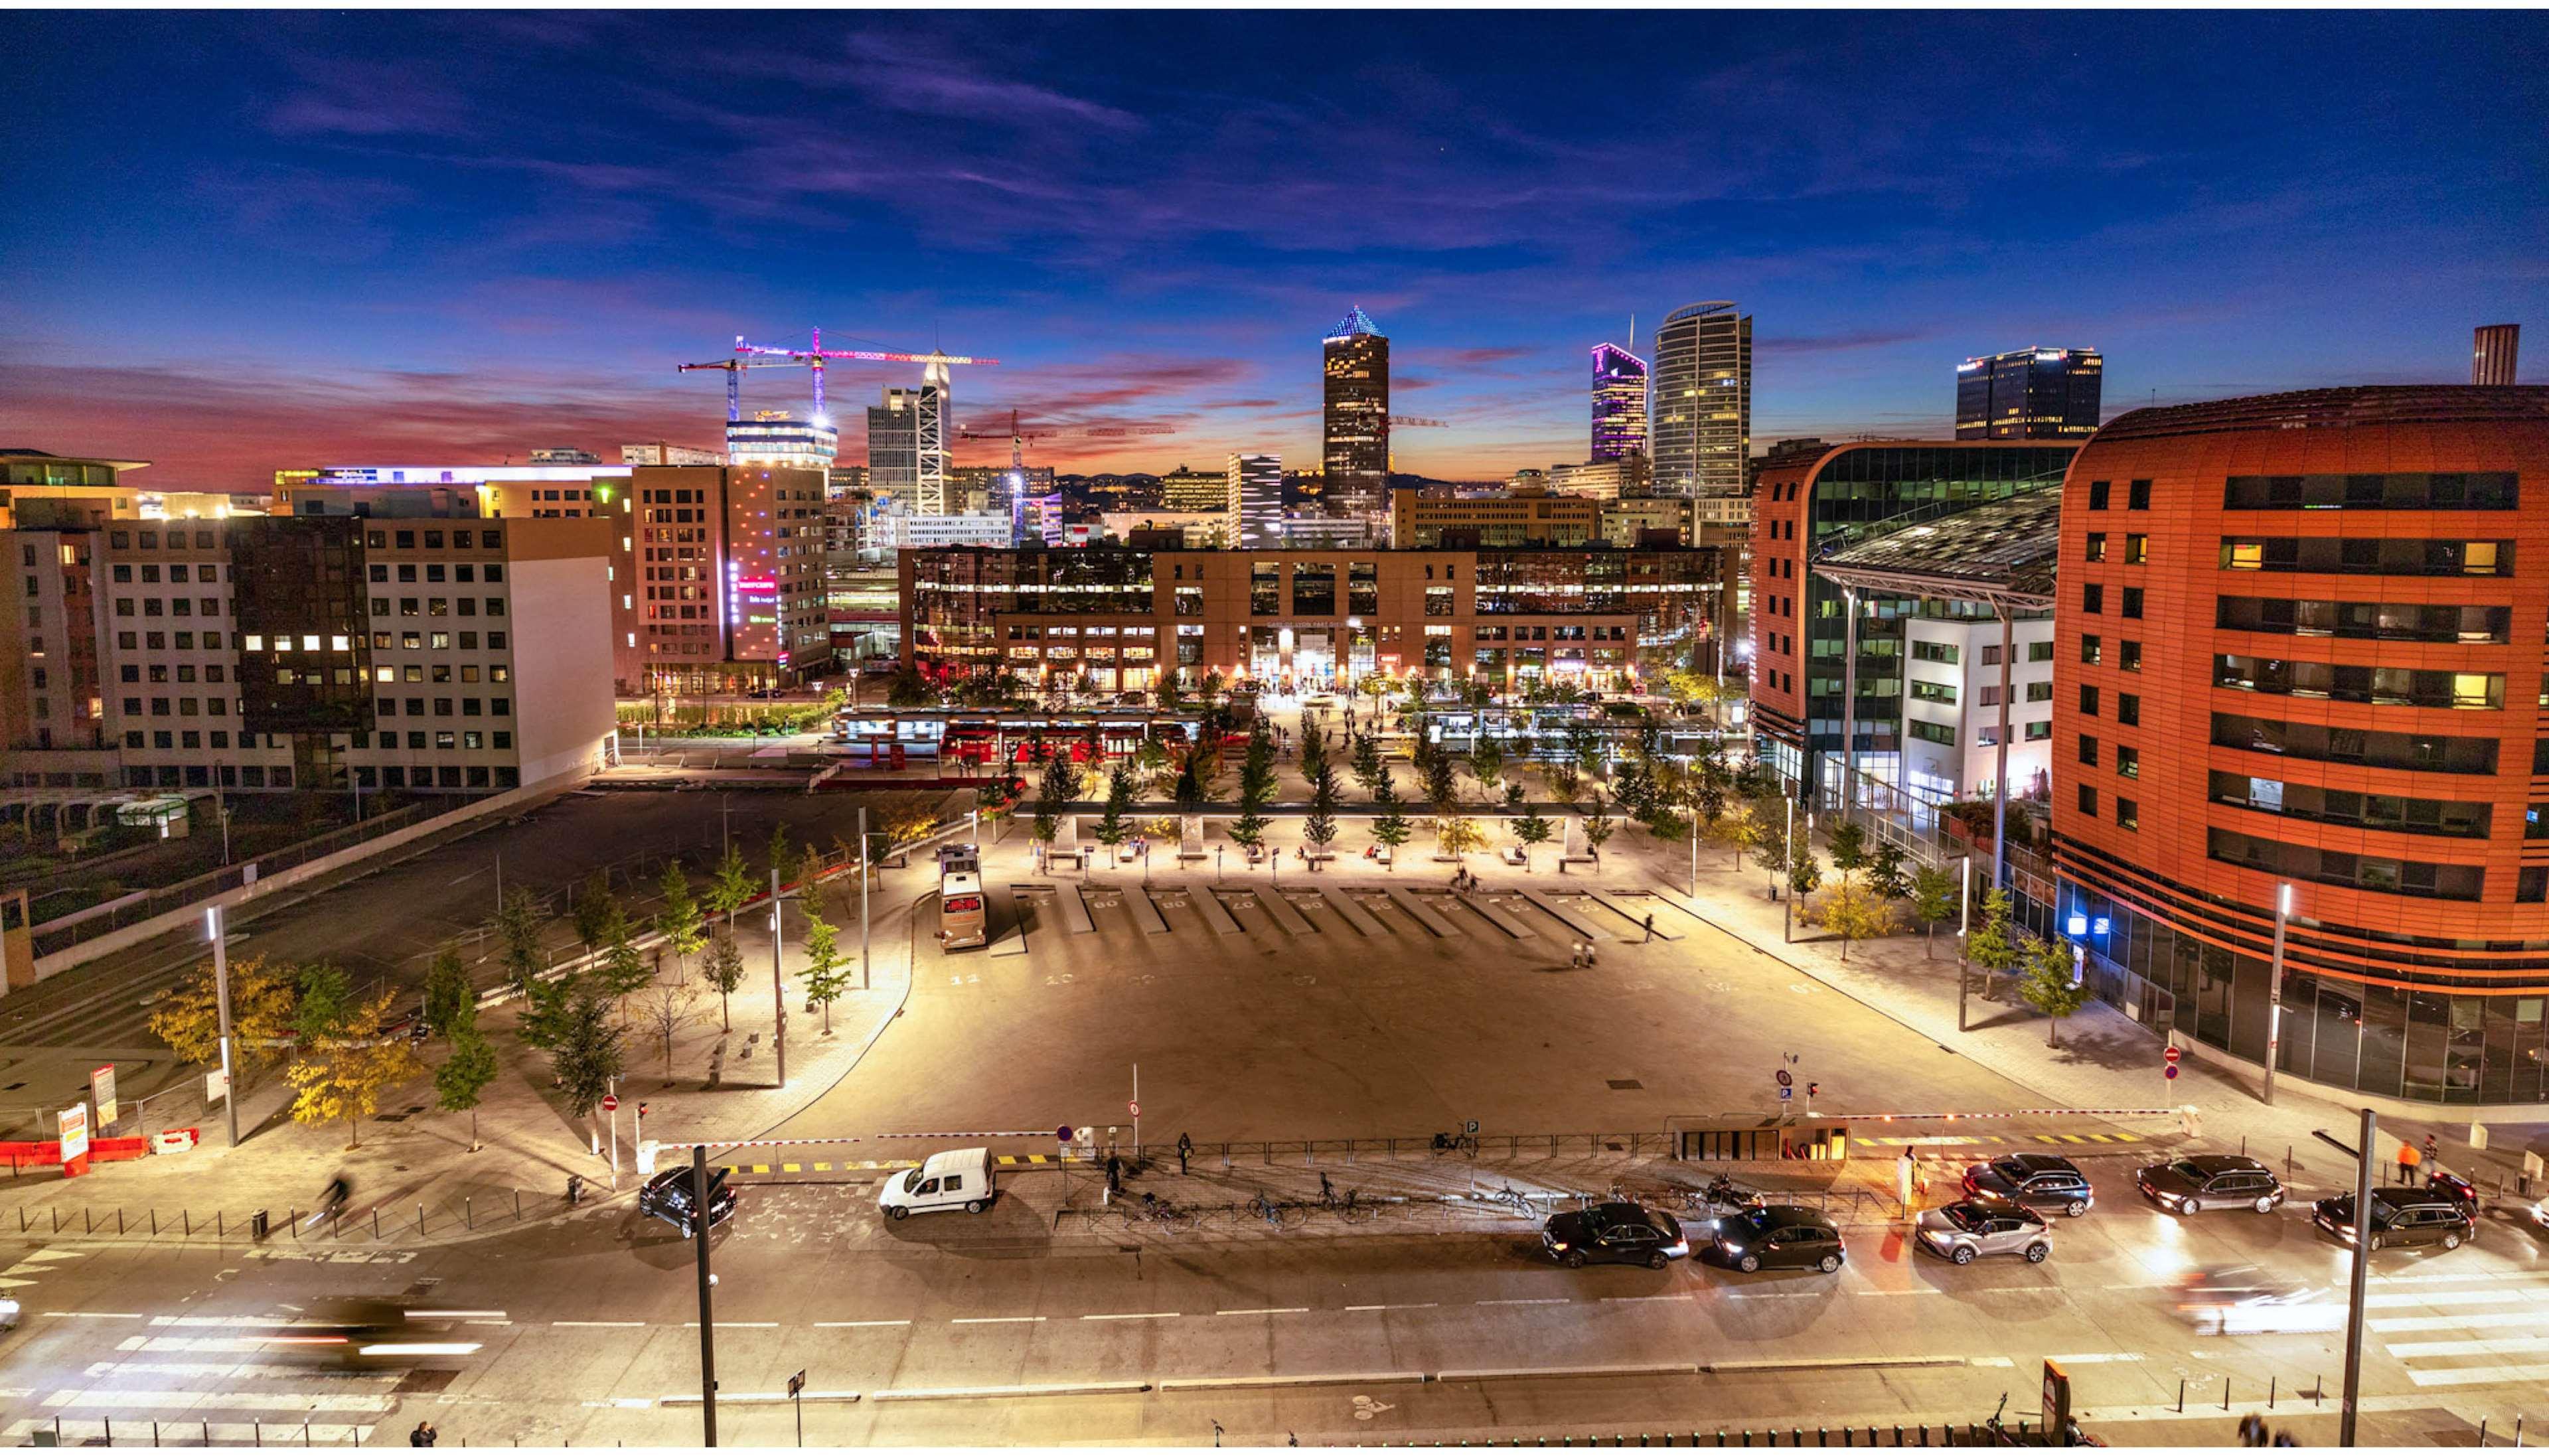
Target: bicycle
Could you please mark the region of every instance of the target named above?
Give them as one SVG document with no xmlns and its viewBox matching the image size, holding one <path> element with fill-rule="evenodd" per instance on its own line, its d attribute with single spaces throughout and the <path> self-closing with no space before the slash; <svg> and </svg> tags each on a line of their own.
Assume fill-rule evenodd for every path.
<svg viewBox="0 0 2549 1456">
<path fill-rule="evenodd" d="M 1285 1206 L 1271 1199 L 1261 1190 L 1255 1195 L 1247 1206 L 1247 1211 L 1270 1226 L 1274 1231 L 1282 1231 L 1285 1228 L 1284 1218 Z"/>
<path fill-rule="evenodd" d="M 1483 1202 L 1499 1206 L 1509 1210 L 1519 1217 L 1532 1218 L 1537 1212 L 1528 1195 L 1516 1189 L 1508 1182 L 1500 1190 L 1476 1195 Z"/>
<path fill-rule="evenodd" d="M 1349 1190 L 1343 1199 L 1335 1205 L 1335 1212 L 1342 1221 L 1349 1224 L 1358 1224 L 1371 1221 L 1377 1215 L 1377 1205 L 1361 1201 L 1359 1190 Z"/>
<path fill-rule="evenodd" d="M 1433 1136 L 1431 1146 L 1434 1155 L 1439 1156 L 1447 1152 L 1459 1151 L 1474 1158 L 1478 1152 L 1478 1142 L 1474 1136 L 1463 1133 L 1439 1133 Z"/>
</svg>

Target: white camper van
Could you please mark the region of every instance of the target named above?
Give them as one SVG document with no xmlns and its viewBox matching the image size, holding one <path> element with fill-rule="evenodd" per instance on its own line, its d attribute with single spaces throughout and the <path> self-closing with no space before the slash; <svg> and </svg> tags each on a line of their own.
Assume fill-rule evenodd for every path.
<svg viewBox="0 0 2549 1456">
<path fill-rule="evenodd" d="M 971 1214 L 981 1214 L 996 1196 L 991 1161 L 986 1147 L 938 1152 L 928 1157 L 922 1165 L 888 1178 L 879 1197 L 879 1207 L 888 1217 L 898 1220 L 912 1213 L 962 1209 Z"/>
</svg>

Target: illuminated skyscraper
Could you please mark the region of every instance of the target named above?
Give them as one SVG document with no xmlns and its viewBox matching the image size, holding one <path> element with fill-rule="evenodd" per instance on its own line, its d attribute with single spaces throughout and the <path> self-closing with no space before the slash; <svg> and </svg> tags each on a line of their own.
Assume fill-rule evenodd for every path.
<svg viewBox="0 0 2549 1456">
<path fill-rule="evenodd" d="M 2098 350 L 2040 347 L 1970 359 L 1959 365 L 1955 436 L 1959 439 L 2084 439 L 2096 431 L 2100 418 L 2103 359 Z"/>
<path fill-rule="evenodd" d="M 907 510 L 922 514 L 919 476 L 917 434 L 918 391 L 890 386 L 883 389 L 881 406 L 869 408 L 867 435 L 869 488 L 879 497 L 899 500 Z M 944 507 L 931 507 L 931 514 Z"/>
<path fill-rule="evenodd" d="M 1386 512 L 1389 467 L 1389 422 L 1388 339 L 1357 306 L 1323 339 L 1324 385 L 1324 499 L 1333 512 L 1375 520 Z"/>
<path fill-rule="evenodd" d="M 1610 461 L 1647 453 L 1649 447 L 1648 410 L 1649 362 L 1622 348 L 1606 342 L 1592 349 L 1590 461 Z"/>
<path fill-rule="evenodd" d="M 2515 385 L 2519 324 L 2482 325 L 2475 330 L 2471 384 L 2477 386 L 2510 386 Z"/>
<path fill-rule="evenodd" d="M 1252 548 L 1280 546 L 1283 535 L 1282 472 L 1279 456 L 1271 454 L 1233 454 L 1228 457 L 1228 484 L 1225 537 L 1232 545 Z"/>
<path fill-rule="evenodd" d="M 758 410 L 751 418 L 729 421 L 726 427 L 727 459 L 737 465 L 803 467 L 828 470 L 837 452 L 837 430 L 821 418 L 802 419 L 789 410 Z"/>
<path fill-rule="evenodd" d="M 1728 301 L 1693 304 L 1669 314 L 1654 337 L 1652 445 L 1655 494 L 1688 498 L 1739 500 L 1744 495 L 1749 447 L 1749 398 L 1752 321 Z"/>
</svg>

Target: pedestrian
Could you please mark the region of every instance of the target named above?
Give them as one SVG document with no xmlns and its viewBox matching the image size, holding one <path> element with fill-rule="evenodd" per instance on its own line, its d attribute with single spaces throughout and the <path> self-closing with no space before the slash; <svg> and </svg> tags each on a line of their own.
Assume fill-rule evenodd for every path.
<svg viewBox="0 0 2549 1456">
<path fill-rule="evenodd" d="M 1189 1134 L 1181 1132 L 1177 1141 L 1177 1151 L 1179 1156 L 1180 1176 L 1187 1176 L 1188 1162 L 1193 1146 Z"/>
<path fill-rule="evenodd" d="M 2276 1430 L 2272 1443 L 2275 1447 L 2296 1447 L 2300 1444 L 2288 1428 Z"/>
<path fill-rule="evenodd" d="M 2422 1149 L 2422 1162 L 2439 1165 L 2437 1136 L 2430 1132 L 2425 1137 Z"/>
<path fill-rule="evenodd" d="M 1333 1206 L 1335 1201 L 1332 1183 L 1329 1174 L 1324 1170 L 1319 1173 L 1322 1206 Z"/>
<path fill-rule="evenodd" d="M 1570 942 L 1570 968 L 1581 968 L 1584 948 L 1581 942 Z"/>
<path fill-rule="evenodd" d="M 1106 1164 L 1106 1177 L 1109 1194 L 1121 1192 L 1121 1159 L 1119 1155 L 1110 1152 Z"/>
<path fill-rule="evenodd" d="M 2267 1434 L 2264 1421 L 2259 1414 L 2251 1412 L 2242 1416 L 2237 1425 L 2238 1444 L 2242 1446 L 2262 1446 L 2266 1444 Z"/>
<path fill-rule="evenodd" d="M 1644 918 L 1643 927 L 1645 935 L 1645 943 L 1652 943 L 1654 932 L 1652 913 L 1649 913 Z"/>
<path fill-rule="evenodd" d="M 421 1420 L 410 1435 L 410 1445 L 416 1447 L 430 1447 L 434 1445 L 439 1433 L 429 1420 Z"/>
<path fill-rule="evenodd" d="M 1598 966 L 1598 947 L 1593 943 L 1588 941 L 1585 945 L 1585 963 L 1588 968 Z"/>
<path fill-rule="evenodd" d="M 2399 1180 L 2403 1183 L 2411 1182 L 2421 1157 L 2417 1149 L 2412 1143 L 2403 1140 L 2398 1147 L 2397 1162 Z"/>
</svg>

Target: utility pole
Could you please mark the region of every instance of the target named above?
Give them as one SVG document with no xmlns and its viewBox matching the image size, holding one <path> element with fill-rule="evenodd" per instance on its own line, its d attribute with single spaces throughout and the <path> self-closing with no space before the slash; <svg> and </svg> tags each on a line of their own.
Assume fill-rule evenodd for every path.
<svg viewBox="0 0 2549 1456">
<path fill-rule="evenodd" d="M 2283 1012 L 2282 989 L 2288 924 L 2292 910 L 2293 886 L 2289 881 L 2279 882 L 2269 983 L 2270 999 L 2269 1033 L 2266 1049 L 2261 1100 L 2270 1107 L 2274 1102 L 2274 1087 Z"/>
<path fill-rule="evenodd" d="M 1969 969 L 1967 947 L 1971 902 L 1971 853 L 1960 858 L 1959 928 L 1957 934 L 1959 971 L 1958 1024 L 1960 1033 L 1966 1030 Z"/>
<path fill-rule="evenodd" d="M 233 1042 L 232 1015 L 223 907 L 216 905 L 207 910 L 208 933 L 212 942 L 216 979 L 220 1056 L 225 1088 L 224 1098 L 228 1133 L 228 1146 L 235 1147 L 238 1144 L 237 1094 L 232 1049 Z"/>
<path fill-rule="evenodd" d="M 693 1235 L 697 1248 L 697 1272 L 703 1393 L 704 1447 L 717 1446 L 716 1413 L 717 1383 L 714 1374 L 712 1301 L 711 1290 L 714 1280 L 710 1267 L 710 1239 L 709 1183 L 705 1144 L 694 1144 L 693 1171 L 694 1222 Z"/>
<path fill-rule="evenodd" d="M 2367 1106 L 2360 1114 L 2358 1165 L 2354 1199 L 2355 1217 L 2339 1439 L 2339 1446 L 2355 1446 L 2360 1393 L 2360 1370 L 2365 1327 L 2365 1311 L 2372 1232 L 2371 1203 L 2373 1159 L 2378 1131 L 2377 1114 Z"/>
<path fill-rule="evenodd" d="M 501 844 L 495 850 L 494 860 L 495 891 L 497 909 L 501 912 L 503 904 L 502 862 Z"/>
<path fill-rule="evenodd" d="M 870 989 L 869 882 L 872 874 L 871 848 L 867 830 L 867 809 L 863 805 L 858 809 L 860 895 L 860 919 L 862 990 Z"/>
<path fill-rule="evenodd" d="M 1795 818 L 1795 800 L 1791 796 L 1786 803 L 1786 824 L 1784 846 L 1785 872 L 1790 876 L 1790 885 L 1794 885 L 1795 860 L 1794 822 Z M 1793 942 L 1793 892 L 1783 897 L 1783 943 Z M 1777 880 L 1773 878 L 1773 893 L 1778 893 Z"/>
<path fill-rule="evenodd" d="M 786 1084 L 785 1036 L 786 1002 L 782 971 L 784 952 L 783 930 L 784 922 L 778 869 L 774 866 L 771 875 L 774 1009 L 775 1013 L 774 1042 L 779 1086 L 784 1089 Z"/>
</svg>

